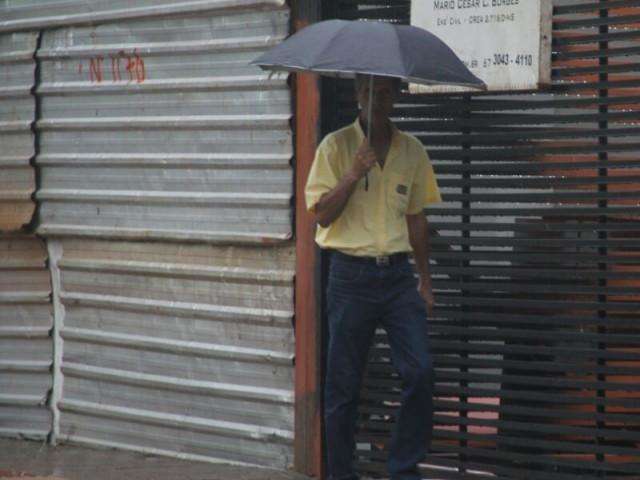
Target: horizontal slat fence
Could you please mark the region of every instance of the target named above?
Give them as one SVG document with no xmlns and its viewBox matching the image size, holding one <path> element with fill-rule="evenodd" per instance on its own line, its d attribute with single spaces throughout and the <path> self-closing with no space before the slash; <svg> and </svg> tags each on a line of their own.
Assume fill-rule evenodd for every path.
<svg viewBox="0 0 640 480">
<path fill-rule="evenodd" d="M 426 479 L 469 479 L 474 478 L 567 480 L 604 478 L 636 478 L 640 471 L 640 56 L 640 1 L 582 1 L 554 0 L 552 84 L 546 91 L 494 94 L 403 95 L 395 111 L 397 126 L 419 137 L 430 153 L 445 200 L 427 211 L 432 232 L 436 310 L 429 322 L 436 373 L 435 430 L 431 453 L 420 469 Z M 380 332 L 373 347 L 362 396 L 357 455 L 360 471 L 383 476 L 386 448 L 400 396 L 401 383 L 392 366 L 384 332 Z M 409 23 L 410 1 L 342 0 L 333 16 L 347 19 L 364 18 Z M 348 123 L 356 113 L 352 85 L 344 80 L 328 84 L 338 100 L 327 104 L 328 130 Z"/>
</svg>

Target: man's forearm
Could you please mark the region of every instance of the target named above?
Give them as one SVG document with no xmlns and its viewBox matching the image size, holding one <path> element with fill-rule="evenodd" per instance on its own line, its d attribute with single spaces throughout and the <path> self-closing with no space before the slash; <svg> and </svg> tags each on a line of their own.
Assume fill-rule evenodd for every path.
<svg viewBox="0 0 640 480">
<path fill-rule="evenodd" d="M 427 220 L 421 211 L 419 214 L 407 216 L 407 224 L 410 244 L 413 250 L 417 271 L 422 279 L 430 281 L 429 257 L 430 251 L 430 243 Z"/>
<path fill-rule="evenodd" d="M 351 173 L 347 173 L 339 182 L 337 186 L 327 193 L 323 195 L 317 204 L 315 210 L 317 222 L 323 227 L 327 227 L 337 219 L 341 215 L 345 208 L 349 199 L 353 193 L 359 180 L 357 176 Z"/>
</svg>

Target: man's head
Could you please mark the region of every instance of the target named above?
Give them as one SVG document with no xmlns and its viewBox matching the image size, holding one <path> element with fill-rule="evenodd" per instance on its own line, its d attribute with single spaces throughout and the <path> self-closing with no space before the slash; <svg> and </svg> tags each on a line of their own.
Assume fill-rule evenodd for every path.
<svg viewBox="0 0 640 480">
<path fill-rule="evenodd" d="M 374 118 L 388 118 L 393 110 L 393 106 L 400 92 L 401 80 L 397 78 L 374 76 L 373 89 L 373 107 L 372 114 Z M 369 96 L 370 76 L 358 74 L 355 79 L 356 96 L 364 114 L 368 116 Z"/>
</svg>

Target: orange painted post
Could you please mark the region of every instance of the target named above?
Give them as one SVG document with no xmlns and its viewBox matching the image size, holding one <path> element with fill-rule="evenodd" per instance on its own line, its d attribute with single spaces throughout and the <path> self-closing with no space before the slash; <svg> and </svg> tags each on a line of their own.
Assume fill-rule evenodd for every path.
<svg viewBox="0 0 640 480">
<path fill-rule="evenodd" d="M 321 388 L 322 330 L 320 308 L 320 297 L 319 252 L 314 240 L 316 224 L 313 216 L 307 212 L 304 195 L 304 188 L 320 137 L 320 81 L 316 74 L 297 73 L 295 77 L 294 87 L 295 99 L 295 176 L 296 201 L 295 205 L 296 243 L 295 318 L 295 429 L 294 448 L 294 467 L 296 471 L 313 477 L 324 478 L 322 462 L 322 392 Z M 320 19 L 319 3 L 312 0 L 300 0 L 293 3 L 294 26 L 296 31 Z"/>
</svg>

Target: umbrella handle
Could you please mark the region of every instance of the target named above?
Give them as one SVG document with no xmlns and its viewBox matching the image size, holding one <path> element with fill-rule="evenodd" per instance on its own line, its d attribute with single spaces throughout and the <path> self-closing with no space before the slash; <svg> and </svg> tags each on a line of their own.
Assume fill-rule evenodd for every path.
<svg viewBox="0 0 640 480">
<path fill-rule="evenodd" d="M 369 146 L 371 146 L 372 134 L 372 121 L 371 117 L 372 113 L 373 89 L 373 75 L 370 75 L 369 84 L 369 100 L 368 104 L 367 129 L 367 134 L 369 142 Z M 368 191 L 369 182 L 368 179 L 368 171 L 365 175 L 365 191 Z"/>
</svg>

